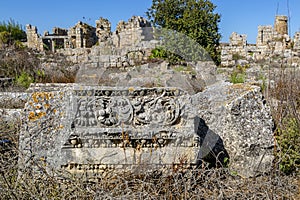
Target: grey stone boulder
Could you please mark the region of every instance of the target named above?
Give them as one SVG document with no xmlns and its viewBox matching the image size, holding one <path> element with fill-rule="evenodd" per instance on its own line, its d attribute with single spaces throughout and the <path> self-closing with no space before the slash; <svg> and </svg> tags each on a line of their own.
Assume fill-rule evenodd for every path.
<svg viewBox="0 0 300 200">
<path fill-rule="evenodd" d="M 234 85 L 227 82 L 221 81 L 210 86 L 209 85 L 205 91 L 196 94 L 192 96 L 192 104 L 197 111 L 198 116 L 205 122 L 211 134 L 216 134 L 223 140 L 225 148 L 229 156 L 229 166 L 232 171 L 237 173 L 242 176 L 247 177 L 255 176 L 262 173 L 269 172 L 274 158 L 273 151 L 274 144 L 273 133 L 274 124 L 270 113 L 270 109 L 263 98 L 259 87 L 246 84 L 236 84 Z M 207 148 L 213 149 L 215 140 L 207 145 Z"/>
</svg>

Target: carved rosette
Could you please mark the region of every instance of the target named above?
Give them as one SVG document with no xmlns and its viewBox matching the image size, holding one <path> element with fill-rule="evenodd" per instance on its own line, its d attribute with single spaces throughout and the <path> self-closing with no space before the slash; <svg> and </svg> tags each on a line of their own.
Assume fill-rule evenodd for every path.
<svg viewBox="0 0 300 200">
<path fill-rule="evenodd" d="M 129 99 L 121 97 L 114 97 L 110 99 L 104 98 L 100 98 L 96 99 L 95 104 L 95 115 L 98 122 L 102 125 L 108 126 L 112 126 L 124 124 L 129 124 L 132 122 L 133 114 L 133 108 L 129 100 Z"/>
</svg>

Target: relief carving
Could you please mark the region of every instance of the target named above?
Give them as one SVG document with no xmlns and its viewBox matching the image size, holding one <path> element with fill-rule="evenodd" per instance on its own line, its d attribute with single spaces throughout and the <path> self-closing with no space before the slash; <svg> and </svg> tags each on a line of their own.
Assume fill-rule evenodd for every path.
<svg viewBox="0 0 300 200">
<path fill-rule="evenodd" d="M 70 134 L 62 147 L 62 151 L 68 155 L 69 160 L 61 167 L 67 170 L 77 172 L 84 170 L 91 171 L 98 170 L 102 171 L 103 166 L 117 164 L 127 166 L 128 163 L 135 164 L 139 162 L 142 154 L 148 155 L 153 155 L 156 160 L 152 162 L 158 164 L 160 163 L 171 164 L 178 161 L 174 160 L 178 153 L 181 155 L 181 149 L 191 148 L 192 151 L 200 146 L 199 139 L 191 128 L 187 116 L 183 115 L 185 107 L 184 102 L 180 100 L 180 96 L 185 94 L 185 92 L 175 88 L 155 88 L 139 89 L 129 88 L 121 89 L 109 88 L 87 90 L 75 90 L 72 100 L 72 109 L 70 113 L 74 113 L 71 122 Z M 82 155 L 86 155 L 94 155 L 95 162 L 90 165 L 81 160 Z M 113 155 L 115 159 L 102 161 L 102 157 L 105 158 L 108 152 Z M 165 151 L 170 151 L 172 156 L 168 157 Z M 125 150 L 128 153 L 127 158 L 124 154 Z M 162 161 L 162 157 L 167 160 Z"/>
<path fill-rule="evenodd" d="M 76 127 L 118 127 L 122 125 L 141 126 L 152 124 L 158 124 L 161 126 L 171 126 L 179 122 L 180 114 L 180 105 L 174 97 L 180 93 L 178 90 L 170 91 L 166 89 L 156 90 L 150 90 L 142 89 L 137 91 L 135 90 L 111 91 L 107 90 L 99 91 L 77 91 L 77 109 L 74 122 Z"/>
</svg>

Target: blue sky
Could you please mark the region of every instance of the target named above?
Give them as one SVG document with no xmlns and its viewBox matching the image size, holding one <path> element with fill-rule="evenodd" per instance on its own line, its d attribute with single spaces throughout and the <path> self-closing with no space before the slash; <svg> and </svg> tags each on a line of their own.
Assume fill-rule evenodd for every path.
<svg viewBox="0 0 300 200">
<path fill-rule="evenodd" d="M 114 29 L 119 20 L 123 20 L 127 21 L 131 16 L 136 15 L 145 16 L 145 11 L 151 6 L 152 0 L 79 0 L 71 0 L 73 1 L 63 0 L 40 1 L 32 0 L 6 0 L 0 2 L 0 21 L 6 21 L 11 18 L 23 25 L 30 24 L 37 26 L 41 34 L 46 30 L 51 32 L 53 27 L 69 28 L 76 24 L 80 20 L 88 23 L 94 26 L 96 20 L 100 17 L 108 18 L 111 22 Z M 278 9 L 278 14 L 288 15 L 287 1 L 289 2 L 291 21 L 290 20 L 291 33 L 292 37 L 296 31 L 300 31 L 300 1 L 298 0 L 211 0 L 217 7 L 216 12 L 222 15 L 221 20 L 219 25 L 222 36 L 222 41 L 227 42 L 231 33 L 235 31 L 239 33 L 248 35 L 248 42 L 255 43 L 258 25 L 273 25 L 275 16 Z"/>
</svg>

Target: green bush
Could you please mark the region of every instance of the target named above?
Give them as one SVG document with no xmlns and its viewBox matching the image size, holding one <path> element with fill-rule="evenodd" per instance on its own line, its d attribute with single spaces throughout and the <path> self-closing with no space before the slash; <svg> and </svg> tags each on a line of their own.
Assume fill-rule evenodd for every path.
<svg viewBox="0 0 300 200">
<path fill-rule="evenodd" d="M 289 174 L 298 170 L 300 166 L 300 145 L 299 147 L 300 141 L 300 125 L 297 120 L 297 119 L 290 117 L 286 117 L 283 121 L 281 125 L 278 129 L 276 138 L 278 143 L 279 149 L 278 157 L 280 161 L 279 168 L 285 173 Z"/>
<path fill-rule="evenodd" d="M 241 66 L 243 65 L 237 65 L 235 69 L 232 73 L 229 78 L 229 81 L 234 84 L 241 83 L 245 83 L 246 79 L 246 69 L 249 68 L 249 65 Z"/>
<path fill-rule="evenodd" d="M 240 73 L 235 71 L 231 74 L 230 78 L 230 82 L 234 84 L 240 83 L 244 83 L 246 78 L 246 77 L 245 73 Z"/>
<path fill-rule="evenodd" d="M 181 60 L 182 62 L 182 58 L 180 56 L 168 51 L 161 47 L 158 47 L 154 49 L 151 52 L 151 54 L 149 58 L 152 59 L 162 59 L 168 61 L 169 63 L 174 65 L 180 62 Z"/>
<path fill-rule="evenodd" d="M 235 53 L 237 54 L 233 54 L 232 59 L 236 61 L 241 59 L 245 59 L 246 58 L 240 55 L 241 54 Z"/>
<path fill-rule="evenodd" d="M 17 40 L 18 41 L 26 40 L 27 37 L 25 32 L 20 24 L 15 22 L 13 19 L 11 19 L 7 22 L 0 22 L 0 40 L 4 43 L 10 45 L 14 44 Z"/>
<path fill-rule="evenodd" d="M 0 42 L 6 44 L 8 43 L 9 33 L 6 31 L 1 31 L 0 34 Z"/>
<path fill-rule="evenodd" d="M 34 82 L 34 78 L 29 74 L 27 72 L 23 72 L 18 76 L 17 76 L 15 80 L 17 85 L 27 88 L 31 85 L 30 84 Z"/>
<path fill-rule="evenodd" d="M 157 58 L 167 58 L 167 54 L 166 50 L 165 50 L 161 48 L 157 47 L 158 48 L 153 49 L 151 52 L 150 58 L 152 59 Z"/>
<path fill-rule="evenodd" d="M 188 65 L 189 66 L 183 66 L 181 65 L 176 67 L 175 66 L 174 71 L 179 72 L 185 73 L 193 75 L 196 75 L 196 71 L 195 70 L 192 66 Z"/>
<path fill-rule="evenodd" d="M 10 45 L 14 44 L 17 40 L 18 41 L 26 40 L 27 37 L 25 32 L 20 24 L 15 22 L 15 21 L 11 19 L 7 22 L 0 22 L 0 40 L 4 43 Z"/>
</svg>

